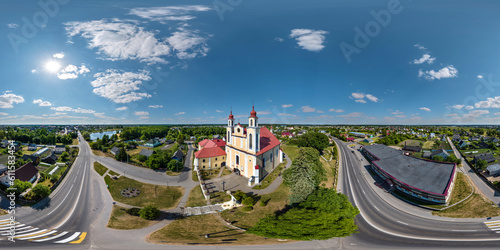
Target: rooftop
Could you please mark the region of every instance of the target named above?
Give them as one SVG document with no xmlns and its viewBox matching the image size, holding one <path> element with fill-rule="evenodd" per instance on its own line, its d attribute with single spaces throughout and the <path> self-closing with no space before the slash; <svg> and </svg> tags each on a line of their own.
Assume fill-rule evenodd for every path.
<svg viewBox="0 0 500 250">
<path fill-rule="evenodd" d="M 364 146 L 365 149 L 380 160 L 373 161 L 378 167 L 391 176 L 401 182 L 418 189 L 429 192 L 442 195 L 447 193 L 448 185 L 455 170 L 455 164 L 438 162 L 425 160 L 403 155 L 402 151 L 391 148 L 384 145 L 376 144 L 374 145 Z"/>
</svg>

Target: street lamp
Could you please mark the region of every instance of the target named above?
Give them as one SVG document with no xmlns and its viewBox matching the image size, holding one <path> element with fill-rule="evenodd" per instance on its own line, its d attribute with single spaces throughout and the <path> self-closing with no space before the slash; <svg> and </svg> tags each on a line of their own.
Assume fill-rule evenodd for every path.
<svg viewBox="0 0 500 250">
<path fill-rule="evenodd" d="M 223 181 L 222 181 L 222 191 L 225 191 L 224 184 L 227 182 Z"/>
</svg>

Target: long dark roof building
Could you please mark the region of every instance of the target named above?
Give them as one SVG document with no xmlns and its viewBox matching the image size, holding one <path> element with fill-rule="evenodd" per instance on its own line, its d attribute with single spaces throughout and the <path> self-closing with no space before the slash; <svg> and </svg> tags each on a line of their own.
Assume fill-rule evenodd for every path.
<svg viewBox="0 0 500 250">
<path fill-rule="evenodd" d="M 391 148 L 384 145 L 374 144 L 376 145 L 364 146 L 361 151 L 371 161 L 373 170 L 384 179 L 389 179 L 396 189 L 418 199 L 434 203 L 446 203 L 450 196 L 454 181 L 456 165 L 452 163 L 439 162 L 421 159 L 410 156 L 404 155 L 402 151 Z"/>
</svg>

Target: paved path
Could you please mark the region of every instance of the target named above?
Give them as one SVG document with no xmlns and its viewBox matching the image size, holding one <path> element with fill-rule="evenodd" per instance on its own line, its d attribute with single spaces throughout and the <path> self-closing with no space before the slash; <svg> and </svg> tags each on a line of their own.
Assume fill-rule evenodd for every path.
<svg viewBox="0 0 500 250">
<path fill-rule="evenodd" d="M 280 174 L 269 186 L 263 189 L 252 189 L 252 187 L 249 187 L 247 179 L 241 176 L 239 176 L 232 172 L 232 174 L 220 177 L 205 181 L 205 182 L 210 188 L 208 189 L 212 192 L 215 191 L 219 191 L 223 190 L 222 185 L 222 181 L 225 181 L 224 188 L 225 190 L 229 190 L 233 191 L 240 190 L 246 193 L 250 193 L 254 194 L 259 195 L 267 194 L 273 192 L 282 184 L 283 178 Z M 286 169 L 290 167 L 293 161 L 285 154 L 285 159 L 287 162 L 285 168 Z"/>
</svg>

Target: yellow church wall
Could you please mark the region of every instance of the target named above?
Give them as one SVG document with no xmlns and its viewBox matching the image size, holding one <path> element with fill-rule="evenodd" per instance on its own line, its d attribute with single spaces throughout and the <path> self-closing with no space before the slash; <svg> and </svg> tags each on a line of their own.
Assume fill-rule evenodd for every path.
<svg viewBox="0 0 500 250">
<path fill-rule="evenodd" d="M 226 156 L 222 155 L 224 156 L 220 156 L 203 158 L 198 159 L 198 169 L 202 169 L 201 170 L 205 169 L 220 168 L 226 160 Z"/>
</svg>

